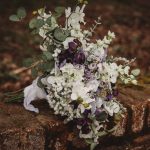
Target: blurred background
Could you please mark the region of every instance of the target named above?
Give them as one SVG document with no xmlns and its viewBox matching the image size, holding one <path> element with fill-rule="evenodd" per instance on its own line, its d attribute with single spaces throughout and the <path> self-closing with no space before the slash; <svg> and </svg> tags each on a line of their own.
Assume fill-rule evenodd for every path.
<svg viewBox="0 0 150 150">
<path fill-rule="evenodd" d="M 97 38 L 101 38 L 110 30 L 116 33 L 116 38 L 111 45 L 109 49 L 109 53 L 118 56 L 126 57 L 130 59 L 136 57 L 136 61 L 133 63 L 133 67 L 137 67 L 141 69 L 141 77 L 147 78 L 145 79 L 149 81 L 150 77 L 150 0 L 89 0 L 89 4 L 86 9 L 86 18 L 88 22 L 86 26 L 89 27 L 98 16 L 101 16 L 102 20 L 102 24 L 97 29 L 93 39 Z M 40 53 L 39 44 L 39 37 L 32 36 L 27 24 L 32 16 L 32 11 L 36 10 L 41 7 L 45 5 L 52 10 L 57 6 L 61 5 L 68 6 L 72 4 L 72 0 L 10 0 L 0 0 L 0 95 L 5 92 L 17 90 L 26 86 L 31 83 L 32 80 L 31 75 L 29 70 L 24 70 L 22 63 L 25 58 L 32 57 L 35 55 Z M 28 13 L 28 15 L 23 22 L 16 23 L 9 21 L 9 16 L 16 12 L 17 8 L 21 6 L 25 7 Z"/>
</svg>

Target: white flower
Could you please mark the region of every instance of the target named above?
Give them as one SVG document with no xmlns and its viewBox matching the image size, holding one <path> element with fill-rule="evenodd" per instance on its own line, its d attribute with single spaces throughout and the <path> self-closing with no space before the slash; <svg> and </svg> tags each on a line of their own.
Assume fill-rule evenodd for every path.
<svg viewBox="0 0 150 150">
<path fill-rule="evenodd" d="M 102 67 L 102 63 L 100 63 L 96 66 L 98 67 L 98 71 L 101 72 L 103 68 Z"/>
<path fill-rule="evenodd" d="M 111 101 L 110 102 L 106 102 L 104 103 L 104 107 L 111 117 L 112 116 L 113 116 L 114 113 L 118 113 L 120 111 L 120 107 L 118 103 Z"/>
<path fill-rule="evenodd" d="M 124 68 L 124 72 L 127 76 L 129 74 L 129 70 L 130 68 L 131 67 L 127 66 Z"/>
<path fill-rule="evenodd" d="M 106 82 L 116 83 L 118 75 L 119 75 L 118 72 L 118 67 L 116 63 L 109 63 L 109 64 L 105 62 L 105 63 L 102 64 L 103 68 L 103 70 L 99 72 L 99 73 L 103 75 L 102 78 L 103 81 Z"/>
<path fill-rule="evenodd" d="M 115 38 L 115 36 L 114 32 L 108 31 L 108 36 L 112 38 Z"/>
<path fill-rule="evenodd" d="M 97 108 L 100 108 L 101 107 L 103 103 L 103 99 L 100 97 L 99 96 L 96 100 L 96 104 Z"/>
<path fill-rule="evenodd" d="M 70 7 L 67 11 L 66 9 L 66 16 L 68 19 L 68 23 L 67 21 L 68 27 L 76 28 L 74 29 L 79 29 L 80 27 L 80 23 L 84 23 L 85 25 L 84 18 L 85 14 L 83 13 L 85 6 L 84 4 L 81 9 L 79 8 L 81 7 L 77 6 L 75 12 L 70 13 L 71 9 L 70 11 Z"/>
<path fill-rule="evenodd" d="M 71 36 L 74 37 L 83 39 L 84 36 L 82 32 L 80 31 L 82 30 L 76 29 L 72 29 L 71 32 Z"/>
<path fill-rule="evenodd" d="M 94 99 L 90 98 L 88 91 L 89 93 L 89 89 L 83 85 L 85 84 L 81 82 L 77 82 L 73 84 L 72 92 L 71 97 L 72 100 L 77 100 L 78 98 L 82 98 L 83 99 L 85 103 L 90 103 L 94 101 Z"/>
<path fill-rule="evenodd" d="M 70 16 L 71 12 L 71 8 L 69 6 L 68 9 L 65 10 L 66 19 L 67 18 Z"/>
<path fill-rule="evenodd" d="M 96 92 L 99 86 L 100 81 L 99 81 L 95 79 L 96 80 L 93 80 L 89 81 L 86 85 L 87 89 L 88 87 L 90 91 L 92 91 Z"/>
<path fill-rule="evenodd" d="M 68 78 L 70 78 L 71 80 L 71 78 L 76 81 L 78 81 L 78 82 L 83 80 L 84 70 L 84 68 L 82 67 L 78 68 L 74 68 L 76 67 L 74 66 L 70 63 L 65 64 L 62 68 L 61 66 L 60 70 L 64 73 L 67 73 L 68 74 Z"/>
</svg>

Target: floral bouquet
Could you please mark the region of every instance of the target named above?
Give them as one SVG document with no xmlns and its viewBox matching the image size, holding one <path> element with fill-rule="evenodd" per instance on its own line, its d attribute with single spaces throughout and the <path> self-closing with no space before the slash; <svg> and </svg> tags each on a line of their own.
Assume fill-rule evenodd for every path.
<svg viewBox="0 0 150 150">
<path fill-rule="evenodd" d="M 100 18 L 97 19 L 89 30 L 82 28 L 87 23 L 83 20 L 85 16 L 84 11 L 86 4 L 78 5 L 74 9 L 70 8 L 59 7 L 55 8 L 55 13 L 50 12 L 46 13 L 46 7 L 34 12 L 35 17 L 30 21 L 29 25 L 35 34 L 39 34 L 42 38 L 42 42 L 40 46 L 42 54 L 36 58 L 26 60 L 26 65 L 32 67 L 32 74 L 37 77 L 32 84 L 24 89 L 24 107 L 28 110 L 39 113 L 38 109 L 31 104 L 32 101 L 38 99 L 45 99 L 48 101 L 50 108 L 54 109 L 54 114 L 63 116 L 65 123 L 72 121 L 75 123 L 79 132 L 79 137 L 85 139 L 86 142 L 91 145 L 92 150 L 99 142 L 99 138 L 113 131 L 117 128 L 117 124 L 124 114 L 125 108 L 117 101 L 116 96 L 118 95 L 117 84 L 122 82 L 122 83 L 126 84 L 130 83 L 137 84 L 135 77 L 139 74 L 139 70 L 137 69 L 130 71 L 130 64 L 135 60 L 133 59 L 130 61 L 125 58 L 119 57 L 108 56 L 108 47 L 109 45 L 115 37 L 114 33 L 109 31 L 107 35 L 103 39 L 99 39 L 94 42 L 90 39 L 96 28 L 100 23 Z M 65 24 L 63 25 L 58 24 L 59 17 L 61 17 L 65 12 Z M 11 16 L 10 19 L 15 20 L 15 16 Z"/>
</svg>

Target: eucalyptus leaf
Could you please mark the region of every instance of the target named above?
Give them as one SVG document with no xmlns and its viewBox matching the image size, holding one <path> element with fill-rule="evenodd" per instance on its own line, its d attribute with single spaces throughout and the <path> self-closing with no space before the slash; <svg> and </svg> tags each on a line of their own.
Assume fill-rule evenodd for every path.
<svg viewBox="0 0 150 150">
<path fill-rule="evenodd" d="M 103 132 L 99 132 L 98 135 L 100 137 L 104 136 L 108 134 L 106 131 L 101 131 Z"/>
<path fill-rule="evenodd" d="M 34 62 L 32 58 L 28 58 L 23 61 L 23 65 L 26 67 L 30 67 L 33 63 Z"/>
<path fill-rule="evenodd" d="M 32 68 L 31 71 L 31 73 L 34 78 L 37 77 L 38 73 L 37 69 L 36 68 Z"/>
<path fill-rule="evenodd" d="M 47 24 L 51 26 L 51 17 L 48 17 L 46 21 Z"/>
<path fill-rule="evenodd" d="M 44 71 L 49 72 L 54 68 L 54 61 L 52 61 L 50 62 L 44 63 L 43 66 Z"/>
<path fill-rule="evenodd" d="M 38 19 L 37 18 L 35 27 L 37 28 L 41 28 L 44 24 L 44 20 L 40 19 Z"/>
<path fill-rule="evenodd" d="M 26 12 L 25 8 L 21 7 L 17 10 L 17 15 L 20 19 L 25 18 L 27 13 Z"/>
<path fill-rule="evenodd" d="M 62 14 L 60 13 L 53 13 L 54 18 L 56 18 L 56 19 L 62 16 Z"/>
<path fill-rule="evenodd" d="M 61 14 L 65 12 L 65 7 L 56 7 L 55 10 L 56 13 Z"/>
<path fill-rule="evenodd" d="M 31 19 L 29 23 L 29 27 L 32 29 L 36 27 L 36 24 L 37 20 L 38 19 L 34 18 L 32 19 Z"/>
<path fill-rule="evenodd" d="M 140 73 L 140 69 L 135 69 L 131 71 L 131 75 L 132 73 L 134 76 L 138 76 Z"/>
<path fill-rule="evenodd" d="M 64 42 L 67 37 L 68 37 L 69 33 L 67 30 L 63 30 L 60 28 L 56 28 L 54 32 L 54 35 L 55 39 L 61 42 Z"/>
<path fill-rule="evenodd" d="M 53 45 L 48 45 L 47 49 L 49 52 L 53 52 L 55 50 L 55 46 Z"/>
<path fill-rule="evenodd" d="M 20 21 L 20 20 L 17 15 L 13 14 L 15 15 L 11 15 L 9 18 L 10 21 L 12 21 L 16 22 Z"/>
<path fill-rule="evenodd" d="M 39 77 L 38 81 L 37 82 L 38 87 L 43 88 L 46 86 L 41 82 L 42 77 Z"/>
<path fill-rule="evenodd" d="M 97 145 L 97 143 L 92 143 L 90 146 L 90 150 L 94 150 Z"/>
<path fill-rule="evenodd" d="M 35 29 L 30 33 L 33 35 L 38 34 L 39 33 L 39 29 Z"/>
<path fill-rule="evenodd" d="M 85 142 L 88 144 L 92 144 L 93 142 L 93 140 L 91 139 L 85 139 Z"/>
<path fill-rule="evenodd" d="M 52 55 L 53 54 L 48 51 L 44 51 L 43 54 L 46 56 L 47 60 L 52 60 L 53 59 Z"/>
</svg>

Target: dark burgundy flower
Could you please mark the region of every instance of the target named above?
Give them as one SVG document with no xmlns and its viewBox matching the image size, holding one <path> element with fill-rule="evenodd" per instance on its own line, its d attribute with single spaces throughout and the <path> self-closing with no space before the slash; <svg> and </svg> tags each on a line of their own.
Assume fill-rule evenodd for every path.
<svg viewBox="0 0 150 150">
<path fill-rule="evenodd" d="M 73 63 L 74 57 L 74 52 L 73 54 L 72 50 L 68 49 L 60 53 L 58 59 L 59 57 L 59 65 L 65 61 L 65 59 L 67 63 Z"/>
<path fill-rule="evenodd" d="M 83 113 L 84 116 L 87 117 L 89 116 L 87 115 L 91 113 L 91 110 L 85 109 L 85 111 Z"/>
<path fill-rule="evenodd" d="M 74 42 L 69 42 L 69 49 L 74 50 L 78 49 L 77 48 L 77 44 Z"/>
<path fill-rule="evenodd" d="M 86 119 L 78 119 L 77 122 L 77 124 L 81 126 L 85 126 L 89 124 L 88 123 Z"/>
<path fill-rule="evenodd" d="M 119 92 L 118 93 L 118 89 L 113 89 L 113 96 L 116 96 L 114 97 L 118 96 Z"/>
<path fill-rule="evenodd" d="M 82 126 L 81 130 L 83 134 L 88 134 L 90 131 L 90 129 L 88 125 L 84 126 Z"/>
<path fill-rule="evenodd" d="M 83 64 L 85 61 L 85 54 L 81 51 L 80 51 L 76 53 L 74 57 L 74 63 L 79 64 Z"/>
</svg>

